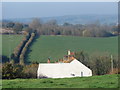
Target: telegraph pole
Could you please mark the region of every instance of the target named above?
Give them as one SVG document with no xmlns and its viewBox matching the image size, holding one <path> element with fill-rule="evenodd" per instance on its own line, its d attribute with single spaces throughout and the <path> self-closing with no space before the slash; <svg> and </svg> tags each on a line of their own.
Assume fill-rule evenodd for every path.
<svg viewBox="0 0 120 90">
<path fill-rule="evenodd" d="M 111 54 L 111 70 L 113 73 L 113 56 Z"/>
</svg>

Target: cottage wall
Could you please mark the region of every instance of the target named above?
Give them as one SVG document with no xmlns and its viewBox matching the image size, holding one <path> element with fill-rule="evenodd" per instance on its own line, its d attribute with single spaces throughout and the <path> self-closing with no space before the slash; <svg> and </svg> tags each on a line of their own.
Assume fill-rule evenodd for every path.
<svg viewBox="0 0 120 90">
<path fill-rule="evenodd" d="M 70 63 L 51 63 L 45 64 L 47 63 L 41 64 L 39 64 L 38 70 L 37 74 L 38 78 L 44 78 L 42 77 L 51 78 L 60 78 L 73 77 L 77 77 L 88 76 L 92 76 L 92 71 L 84 65 L 77 60 L 76 59 L 74 60 Z"/>
</svg>

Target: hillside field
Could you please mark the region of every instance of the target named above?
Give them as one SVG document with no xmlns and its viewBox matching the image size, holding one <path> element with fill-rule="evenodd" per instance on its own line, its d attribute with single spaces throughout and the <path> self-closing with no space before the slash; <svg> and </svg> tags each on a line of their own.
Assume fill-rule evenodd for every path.
<svg viewBox="0 0 120 90">
<path fill-rule="evenodd" d="M 118 88 L 118 76 L 117 74 L 115 75 L 106 75 L 87 77 L 78 77 L 72 78 L 56 79 L 49 79 L 51 78 L 47 79 L 20 79 L 6 80 L 2 80 L 2 84 L 3 88 Z"/>
<path fill-rule="evenodd" d="M 48 57 L 50 57 L 52 61 L 60 59 L 65 55 L 67 54 L 67 50 L 76 51 L 80 51 L 82 50 L 91 55 L 95 53 L 107 53 L 105 52 L 116 55 L 118 50 L 118 37 L 113 37 L 101 38 L 83 37 L 65 36 L 39 36 L 41 37 L 37 38 L 30 48 L 29 52 L 27 56 L 27 61 L 33 61 L 42 62 L 46 62 Z M 2 55 L 4 55 L 8 57 L 10 56 L 16 46 L 19 44 L 23 37 L 23 35 L 2 35 L 2 43 L 2 48 L 0 48 L 0 51 L 2 51 Z"/>
<path fill-rule="evenodd" d="M 117 55 L 118 45 L 118 37 L 114 37 L 100 38 L 86 37 L 82 37 L 66 36 L 40 36 L 33 44 L 30 48 L 30 54 L 29 52 L 27 60 L 30 61 L 46 62 L 48 57 L 50 57 L 52 61 L 60 59 L 65 55 L 67 55 L 67 50 L 76 51 L 82 51 L 82 50 L 87 53 L 91 55 L 96 53 L 100 54 L 99 53 L 105 54 L 104 53 L 114 54 L 112 55 Z"/>
<path fill-rule="evenodd" d="M 0 48 L 0 51 L 2 51 L 2 55 L 9 57 L 13 51 L 15 47 L 17 47 L 17 46 L 20 42 L 22 40 L 23 37 L 23 35 L 2 35 L 2 41 L 1 42 L 2 42 L 2 44 L 0 44 L 0 45 L 2 45 L 2 48 Z M 1 36 L 1 35 L 0 35 Z M 1 46 L 0 47 L 1 47 Z M 2 49 L 2 50 L 1 50 Z"/>
</svg>

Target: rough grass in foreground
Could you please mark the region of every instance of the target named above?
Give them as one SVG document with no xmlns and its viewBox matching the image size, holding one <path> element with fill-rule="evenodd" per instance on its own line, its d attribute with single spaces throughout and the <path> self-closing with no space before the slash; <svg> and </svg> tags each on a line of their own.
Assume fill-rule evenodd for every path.
<svg viewBox="0 0 120 90">
<path fill-rule="evenodd" d="M 3 88 L 118 88 L 118 75 L 116 74 L 114 75 L 106 75 L 100 76 L 84 77 L 79 77 L 71 78 L 55 79 L 19 79 L 7 80 L 3 80 L 2 84 L 3 86 Z"/>
</svg>

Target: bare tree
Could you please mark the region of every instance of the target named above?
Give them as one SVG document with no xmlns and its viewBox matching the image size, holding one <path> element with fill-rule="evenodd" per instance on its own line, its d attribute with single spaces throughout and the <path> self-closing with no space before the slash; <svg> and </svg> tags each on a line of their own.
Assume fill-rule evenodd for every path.
<svg viewBox="0 0 120 90">
<path fill-rule="evenodd" d="M 42 23 L 39 18 L 34 18 L 30 24 L 29 23 L 29 27 L 33 29 L 34 30 L 38 30 L 39 27 L 41 27 Z"/>
</svg>

